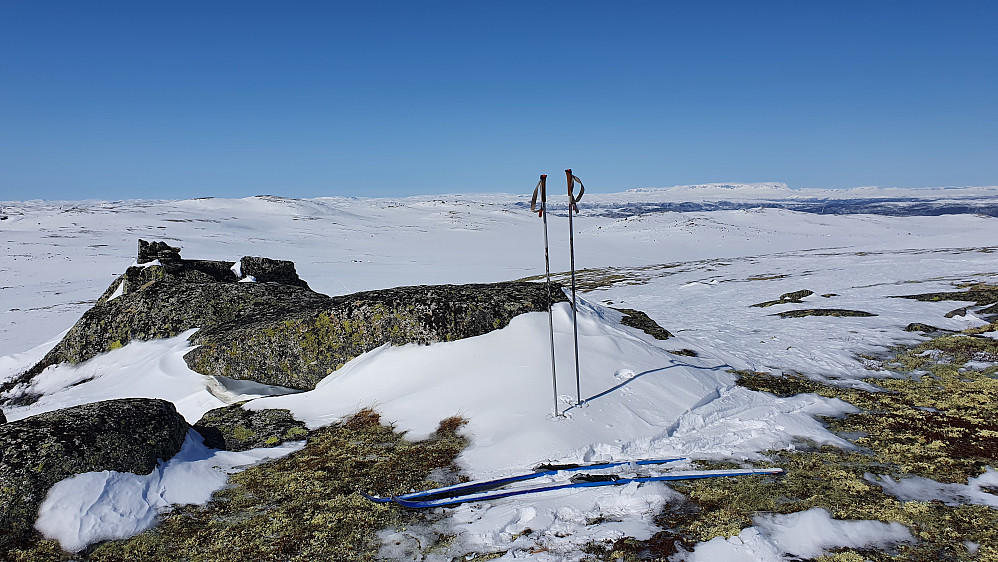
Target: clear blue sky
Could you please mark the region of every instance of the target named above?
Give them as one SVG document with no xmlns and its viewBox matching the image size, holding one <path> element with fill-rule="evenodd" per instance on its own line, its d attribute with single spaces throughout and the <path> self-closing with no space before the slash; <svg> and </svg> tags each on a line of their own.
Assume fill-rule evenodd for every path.
<svg viewBox="0 0 998 562">
<path fill-rule="evenodd" d="M 270 194 L 306 197 L 328 195 L 374 196 L 485 191 L 530 192 L 539 173 L 559 174 L 571 166 L 593 191 L 720 181 L 784 181 L 795 187 L 998 185 L 998 1 L 546 2 L 380 2 L 189 2 L 0 0 L 0 199 L 160 198 Z"/>
</svg>

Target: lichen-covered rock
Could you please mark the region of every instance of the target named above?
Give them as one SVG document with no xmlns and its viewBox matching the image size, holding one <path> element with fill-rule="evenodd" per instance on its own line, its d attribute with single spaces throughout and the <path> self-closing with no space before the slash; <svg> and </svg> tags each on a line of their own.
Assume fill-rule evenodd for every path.
<svg viewBox="0 0 998 562">
<path fill-rule="evenodd" d="M 801 303 L 803 298 L 815 294 L 810 290 L 805 289 L 782 294 L 777 300 L 767 301 L 750 305 L 752 307 L 768 307 L 781 304 L 792 303 Z"/>
<path fill-rule="evenodd" d="M 929 333 L 939 331 L 940 329 L 934 326 L 922 323 L 910 323 L 905 327 L 905 331 L 912 332 L 920 332 Z"/>
<path fill-rule="evenodd" d="M 267 282 L 241 283 L 232 269 L 233 262 L 181 259 L 175 249 L 164 244 L 140 242 L 140 260 L 156 256 L 160 264 L 131 266 L 43 359 L 27 371 L 0 386 L 0 403 L 26 404 L 37 398 L 23 391 L 23 386 L 48 366 L 63 362 L 78 363 L 136 340 L 173 337 L 193 328 L 198 329 L 190 341 L 199 346 L 184 357 L 190 367 L 198 372 L 306 390 L 351 359 L 384 344 L 432 343 L 476 336 L 506 326 L 513 317 L 527 312 L 547 310 L 548 298 L 544 284 L 519 282 L 484 284 L 405 287 L 330 297 L 310 290 L 298 277 L 291 262 L 249 257 L 241 259 L 242 273 L 254 272 Z M 562 290 L 552 290 L 554 302 L 566 301 Z"/>
<path fill-rule="evenodd" d="M 950 311 L 944 314 L 944 318 L 952 318 L 957 316 L 961 316 L 961 317 L 965 316 L 968 312 L 969 307 L 962 307 Z"/>
<path fill-rule="evenodd" d="M 184 359 L 192 369 L 202 373 L 250 380 L 309 391 L 323 378 L 357 356 L 383 345 L 426 344 L 478 336 L 506 326 L 514 316 L 528 312 L 547 310 L 547 292 L 543 284 L 509 282 L 505 283 L 401 287 L 334 297 L 313 306 L 289 308 L 269 314 L 243 318 L 201 330 L 190 340 L 199 346 L 187 354 Z M 554 297 L 557 302 L 566 300 L 562 291 L 557 290 Z"/>
<path fill-rule="evenodd" d="M 785 302 L 792 302 L 799 303 L 804 298 L 813 294 L 813 291 L 804 289 L 792 292 L 785 293 L 780 296 L 778 300 Z"/>
<path fill-rule="evenodd" d="M 163 242 L 149 242 L 139 239 L 138 242 L 138 250 L 137 263 L 142 264 L 158 260 L 163 263 L 168 263 L 181 262 L 180 247 L 172 247 Z"/>
<path fill-rule="evenodd" d="M 308 288 L 307 283 L 299 278 L 293 262 L 285 260 L 275 260 L 268 258 L 247 256 L 240 259 L 240 270 L 244 276 L 249 276 L 254 278 L 256 282 L 267 283 L 277 283 Z"/>
<path fill-rule="evenodd" d="M 892 298 L 902 298 L 930 302 L 935 302 L 947 300 L 956 301 L 969 301 L 973 302 L 978 306 L 984 306 L 998 303 L 998 286 L 980 284 L 964 291 L 940 292 L 906 295 L 898 295 L 890 297 Z"/>
<path fill-rule="evenodd" d="M 661 340 L 666 340 L 674 335 L 662 327 L 645 313 L 638 310 L 632 309 L 614 308 L 625 315 L 621 320 L 621 324 L 641 330 L 655 338 Z"/>
<path fill-rule="evenodd" d="M 869 312 L 843 309 L 804 309 L 800 310 L 794 310 L 782 312 L 775 314 L 783 318 L 797 318 L 811 316 L 851 317 L 872 317 L 877 315 Z"/>
<path fill-rule="evenodd" d="M 207 411 L 193 428 L 204 437 L 204 443 L 207 447 L 232 451 L 243 451 L 259 447 L 274 447 L 286 441 L 300 441 L 308 435 L 308 430 L 304 422 L 295 419 L 288 409 L 269 409 L 256 411 L 243 409 L 241 403 Z"/>
<path fill-rule="evenodd" d="M 188 430 L 188 424 L 171 403 L 163 400 L 134 398 L 103 401 L 45 413 L 0 425 L 0 530 L 0 553 L 31 535 L 38 508 L 50 488 L 59 481 L 77 474 L 107 470 L 147 475 L 155 468 L 159 459 L 168 460 L 180 450 Z"/>
</svg>

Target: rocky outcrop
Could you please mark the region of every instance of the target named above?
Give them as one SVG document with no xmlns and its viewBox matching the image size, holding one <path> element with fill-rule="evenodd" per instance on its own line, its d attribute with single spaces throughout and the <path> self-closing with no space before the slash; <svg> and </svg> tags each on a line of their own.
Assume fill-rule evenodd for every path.
<svg viewBox="0 0 998 562">
<path fill-rule="evenodd" d="M 0 412 L 0 425 L 7 423 L 7 419 L 6 419 L 5 415 L 1 409 Z"/>
<path fill-rule="evenodd" d="M 412 343 L 425 344 L 477 336 L 506 326 L 513 317 L 527 312 L 547 310 L 547 293 L 543 285 L 530 283 L 496 283 L 485 284 L 402 287 L 335 297 L 318 296 L 314 304 L 274 310 L 212 326 L 199 331 L 191 340 L 200 346 L 184 356 L 188 365 L 198 372 L 306 390 L 353 358 L 387 343 L 401 345 Z M 563 293 L 557 290 L 558 300 L 565 300 Z"/>
<path fill-rule="evenodd" d="M 198 327 L 190 342 L 198 346 L 184 357 L 190 367 L 198 372 L 306 390 L 351 359 L 384 344 L 426 344 L 477 336 L 505 326 L 518 314 L 547 310 L 547 292 L 544 284 L 520 282 L 485 284 L 404 287 L 331 297 L 312 291 L 298 276 L 291 262 L 244 256 L 237 269 L 257 282 L 241 282 L 233 270 L 234 262 L 181 259 L 179 249 L 160 242 L 139 242 L 139 262 L 115 281 L 58 344 L 34 367 L 0 387 L 0 402 L 29 403 L 36 398 L 17 389 L 48 366 L 62 362 L 79 363 L 132 341 L 171 337 Z M 555 302 L 567 300 L 557 287 L 552 291 Z"/>
<path fill-rule="evenodd" d="M 243 276 L 250 277 L 257 282 L 265 283 L 269 282 L 308 288 L 307 283 L 299 278 L 293 262 L 285 260 L 274 260 L 269 258 L 248 256 L 241 258 L 240 269 Z"/>
<path fill-rule="evenodd" d="M 878 315 L 864 311 L 841 309 L 802 309 L 782 312 L 775 314 L 783 318 L 797 318 L 811 316 L 850 317 L 872 317 Z"/>
<path fill-rule="evenodd" d="M 910 332 L 918 332 L 929 333 L 933 332 L 940 331 L 940 329 L 934 326 L 922 323 L 909 323 L 904 329 L 905 331 Z"/>
<path fill-rule="evenodd" d="M 295 419 L 288 409 L 270 409 L 255 411 L 243 409 L 241 403 L 228 406 L 207 411 L 193 427 L 204 439 L 205 446 L 216 449 L 235 451 L 243 451 L 259 447 L 274 447 L 286 441 L 300 441 L 309 434 L 305 423 Z"/>
<path fill-rule="evenodd" d="M 646 313 L 635 309 L 613 308 L 625 315 L 621 320 L 621 324 L 641 330 L 653 337 L 660 340 L 665 340 L 674 336 L 671 333 L 649 317 Z"/>
<path fill-rule="evenodd" d="M 803 303 L 802 299 L 815 294 L 810 290 L 805 289 L 782 294 L 778 299 L 750 305 L 752 307 L 768 307 L 780 304 L 795 303 Z"/>
<path fill-rule="evenodd" d="M 38 508 L 50 488 L 59 481 L 77 474 L 107 470 L 147 475 L 155 468 L 159 460 L 168 460 L 180 450 L 189 426 L 171 402 L 155 399 L 119 399 L 88 404 L 42 414 L 0 425 L 0 530 L 0 553 L 32 534 Z"/>
</svg>

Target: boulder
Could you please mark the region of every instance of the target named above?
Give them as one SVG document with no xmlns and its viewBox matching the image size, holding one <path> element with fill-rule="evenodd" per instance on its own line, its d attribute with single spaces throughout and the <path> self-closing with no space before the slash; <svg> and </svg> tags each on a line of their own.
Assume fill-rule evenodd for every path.
<svg viewBox="0 0 998 562">
<path fill-rule="evenodd" d="M 796 303 L 803 303 L 802 299 L 806 297 L 815 294 L 810 290 L 805 289 L 786 293 L 780 295 L 779 299 L 775 300 L 767 301 L 750 305 L 752 307 L 768 307 L 781 304 Z M 825 297 L 835 296 L 831 294 L 826 294 Z"/>
<path fill-rule="evenodd" d="M 939 331 L 940 329 L 934 326 L 922 323 L 910 323 L 905 327 L 905 331 L 912 332 L 920 332 L 929 333 Z"/>
<path fill-rule="evenodd" d="M 312 390 L 318 382 L 353 358 L 383 345 L 428 344 L 477 336 L 506 326 L 514 316 L 528 312 L 547 310 L 547 293 L 543 284 L 510 282 L 505 283 L 401 287 L 334 297 L 312 294 L 306 306 L 288 306 L 204 328 L 193 336 L 191 341 L 199 346 L 186 354 L 185 360 L 192 369 L 201 373 L 249 380 L 303 390 Z M 556 301 L 567 300 L 561 290 L 555 292 Z"/>
<path fill-rule="evenodd" d="M 241 261 L 242 273 L 256 277 L 256 283 L 241 283 L 232 269 L 234 262 L 180 259 L 178 249 L 162 243 L 140 241 L 139 260 L 154 257 L 160 261 L 128 268 L 43 359 L 26 372 L 0 385 L 0 403 L 27 404 L 38 398 L 23 391 L 23 386 L 49 366 L 63 362 L 78 363 L 137 340 L 173 337 L 197 327 L 190 343 L 199 346 L 184 356 L 189 367 L 205 375 L 217 375 L 304 390 L 312 390 L 321 379 L 359 355 L 383 345 L 427 344 L 481 335 L 506 326 L 513 317 L 528 312 L 546 310 L 549 301 L 544 284 L 523 282 L 403 287 L 332 297 L 312 291 L 297 275 L 292 262 L 245 256 Z M 552 292 L 554 302 L 566 301 L 564 294 L 557 285 Z"/>
<path fill-rule="evenodd" d="M 621 320 L 621 324 L 642 330 L 649 335 L 660 340 L 665 340 L 674 337 L 672 333 L 662 327 L 645 313 L 639 310 L 622 308 L 613 308 L 625 315 Z"/>
<path fill-rule="evenodd" d="M 180 247 L 172 247 L 163 242 L 149 242 L 139 239 L 138 242 L 138 249 L 137 264 L 143 264 L 157 260 L 163 263 L 176 263 L 181 261 L 180 252 Z"/>
<path fill-rule="evenodd" d="M 267 283 L 277 283 L 308 288 L 307 283 L 299 278 L 293 262 L 285 260 L 276 260 L 268 258 L 245 256 L 240 261 L 240 270 L 244 276 L 252 276 L 256 282 Z"/>
<path fill-rule="evenodd" d="M 147 474 L 157 467 L 158 461 L 169 459 L 179 451 L 189 428 L 187 423 L 171 403 L 163 400 L 131 398 L 98 402 L 45 413 L 0 425 L 0 529 L 0 553 L 32 535 L 38 508 L 50 488 L 56 483 L 73 475 L 104 470 Z"/>
<path fill-rule="evenodd" d="M 295 419 L 288 409 L 269 409 L 256 411 L 243 409 L 241 403 L 207 411 L 192 428 L 203 436 L 205 446 L 216 449 L 235 451 L 243 451 L 260 447 L 274 447 L 286 441 L 300 441 L 308 435 L 308 430 L 304 422 Z"/>
</svg>

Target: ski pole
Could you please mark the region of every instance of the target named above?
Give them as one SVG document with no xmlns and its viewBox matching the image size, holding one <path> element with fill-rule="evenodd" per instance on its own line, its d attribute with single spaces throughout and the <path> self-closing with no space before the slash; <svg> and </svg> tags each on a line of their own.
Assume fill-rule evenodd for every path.
<svg viewBox="0 0 998 562">
<path fill-rule="evenodd" d="M 538 216 L 543 219 L 546 284 L 547 288 L 547 304 L 549 320 L 552 377 L 554 404 L 554 416 L 559 417 L 558 406 L 557 381 L 556 372 L 555 349 L 550 278 L 549 251 L 546 205 L 546 174 L 541 174 L 540 179 L 533 193 L 529 210 L 538 212 Z M 541 200 L 541 205 L 539 210 L 536 205 L 539 192 Z"/>
<path fill-rule="evenodd" d="M 584 186 L 580 179 L 572 174 L 572 169 L 566 169 L 569 204 L 568 209 L 570 237 L 571 293 L 572 291 L 572 304 L 573 326 L 575 361 L 577 394 L 577 405 L 582 405 L 581 394 L 577 317 L 576 292 L 576 284 L 574 254 L 574 244 L 573 213 L 578 213 L 577 201 L 581 199 L 584 193 Z M 574 185 L 576 182 L 580 185 L 580 190 L 577 197 L 574 193 Z"/>
</svg>

